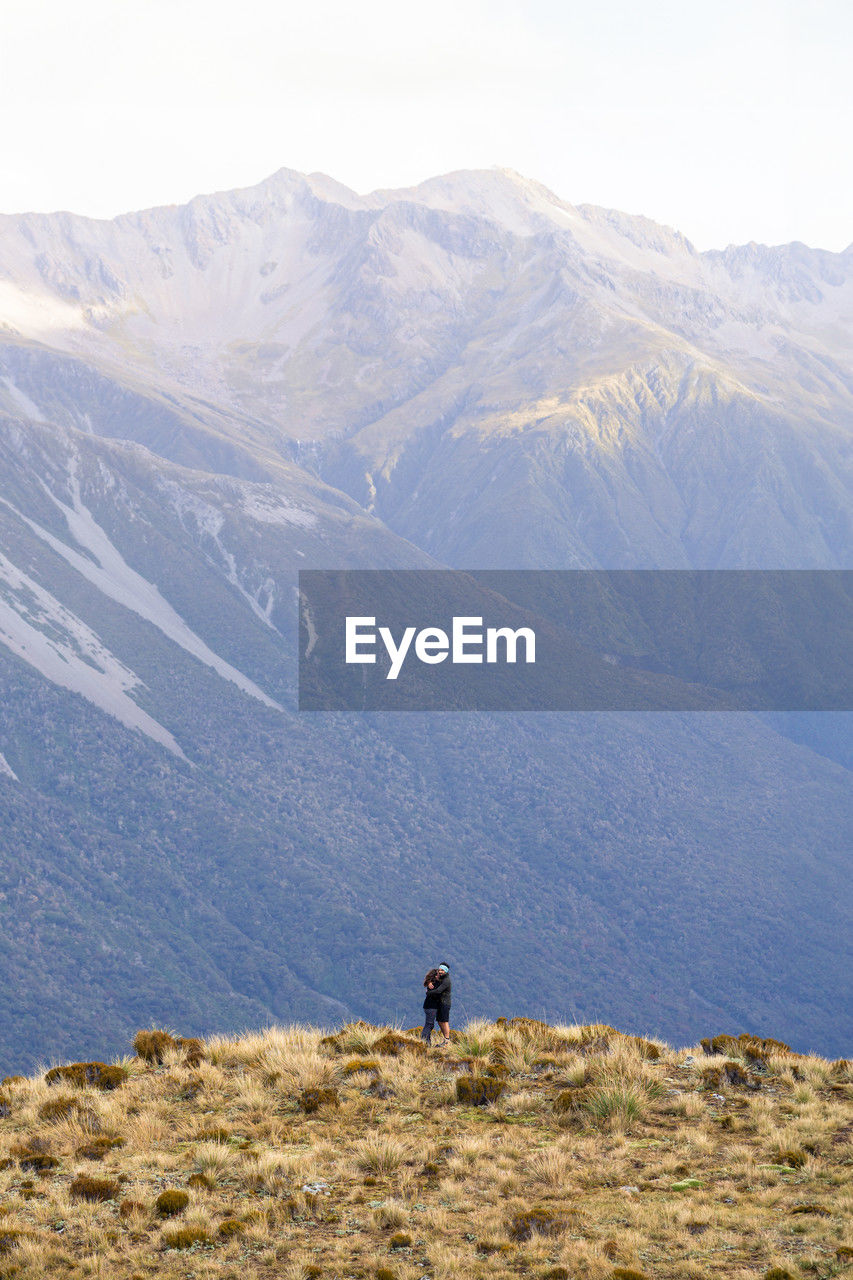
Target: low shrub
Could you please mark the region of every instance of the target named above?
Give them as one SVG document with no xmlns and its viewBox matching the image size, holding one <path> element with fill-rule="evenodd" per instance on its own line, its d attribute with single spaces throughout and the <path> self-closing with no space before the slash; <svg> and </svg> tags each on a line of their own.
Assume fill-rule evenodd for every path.
<svg viewBox="0 0 853 1280">
<path fill-rule="evenodd" d="M 216 1185 L 215 1180 L 205 1173 L 196 1171 L 188 1176 L 186 1182 L 187 1186 L 193 1188 L 201 1188 L 207 1190 L 213 1190 Z"/>
<path fill-rule="evenodd" d="M 582 1088 L 562 1089 L 555 1097 L 552 1104 L 553 1111 L 558 1115 L 564 1115 L 578 1111 L 581 1103 L 586 1095 Z"/>
<path fill-rule="evenodd" d="M 243 1234 L 246 1229 L 246 1224 L 235 1218 L 228 1218 L 219 1223 L 217 1230 L 217 1234 L 224 1239 L 228 1239 Z"/>
<path fill-rule="evenodd" d="M 155 1210 L 160 1217 L 172 1217 L 184 1212 L 189 1203 L 189 1194 L 185 1191 L 177 1189 L 167 1189 L 160 1193 L 155 1202 Z"/>
<path fill-rule="evenodd" d="M 707 1055 L 719 1055 L 736 1056 L 762 1064 L 772 1055 L 785 1055 L 796 1056 L 789 1045 L 772 1037 L 764 1038 L 743 1033 L 736 1037 L 724 1034 L 702 1039 L 700 1043 L 703 1050 Z"/>
<path fill-rule="evenodd" d="M 126 1081 L 128 1073 L 125 1068 L 100 1062 L 81 1062 L 56 1067 L 49 1070 L 45 1076 L 46 1084 L 51 1085 L 64 1081 L 80 1087 L 90 1086 L 105 1091 L 116 1089 Z"/>
<path fill-rule="evenodd" d="M 562 1234 L 568 1224 L 567 1214 L 548 1206 L 538 1205 L 517 1213 L 513 1216 L 508 1225 L 508 1237 L 515 1242 L 524 1242 L 537 1235 L 544 1236 L 556 1236 Z"/>
<path fill-rule="evenodd" d="M 488 1239 L 477 1240 L 475 1247 L 476 1252 L 482 1256 L 491 1256 L 499 1254 L 508 1254 L 513 1252 L 514 1246 L 507 1241 L 503 1241 Z"/>
<path fill-rule="evenodd" d="M 412 1236 L 408 1232 L 400 1231 L 394 1233 L 389 1240 L 389 1247 L 392 1251 L 410 1248 L 413 1242 Z"/>
<path fill-rule="evenodd" d="M 338 1090 L 332 1086 L 317 1086 L 304 1089 L 300 1093 L 298 1103 L 301 1110 L 307 1114 L 315 1113 L 323 1107 L 337 1107 L 339 1103 Z"/>
<path fill-rule="evenodd" d="M 197 1244 L 208 1243 L 211 1238 L 208 1232 L 203 1228 L 196 1226 L 184 1226 L 164 1229 L 162 1235 L 163 1243 L 166 1249 L 186 1250 Z"/>
<path fill-rule="evenodd" d="M 77 1148 L 75 1153 L 77 1157 L 95 1161 L 102 1160 L 111 1150 L 124 1145 L 124 1138 L 100 1136 L 90 1140 Z"/>
<path fill-rule="evenodd" d="M 102 1202 L 116 1199 L 119 1191 L 119 1183 L 112 1179 L 91 1177 L 87 1175 L 79 1175 L 70 1183 L 69 1192 L 71 1198 L 85 1200 L 91 1202 Z"/>
<path fill-rule="evenodd" d="M 611 1280 L 647 1280 L 646 1274 L 638 1270 L 630 1268 L 616 1267 L 611 1274 Z"/>
<path fill-rule="evenodd" d="M 489 1105 L 497 1101 L 506 1089 L 505 1080 L 490 1076 L 480 1075 L 471 1076 L 467 1075 L 457 1078 L 455 1085 L 457 1102 L 463 1105 L 474 1106 L 484 1106 Z"/>
<path fill-rule="evenodd" d="M 724 1082 L 730 1086 L 735 1087 L 751 1087 L 755 1088 L 759 1087 L 757 1082 L 737 1063 L 733 1061 L 727 1061 L 722 1064 L 722 1073 Z"/>
<path fill-rule="evenodd" d="M 609 1050 L 612 1039 L 619 1038 L 620 1034 L 617 1030 L 608 1024 L 586 1024 L 577 1029 L 571 1036 L 571 1044 L 586 1055 L 605 1053 Z"/>
<path fill-rule="evenodd" d="M 759 1040 L 755 1037 L 746 1037 L 753 1041 L 757 1040 L 765 1053 L 770 1054 L 788 1054 L 795 1057 L 802 1056 L 794 1052 L 789 1044 L 771 1037 L 766 1037 Z"/>
<path fill-rule="evenodd" d="M 427 1047 L 423 1041 L 407 1036 L 395 1031 L 387 1031 L 372 1044 L 372 1052 L 379 1055 L 397 1057 L 406 1053 L 412 1053 L 418 1055 L 424 1055 Z"/>
<path fill-rule="evenodd" d="M 162 1029 L 151 1028 L 137 1031 L 132 1043 L 137 1056 L 148 1063 L 158 1065 L 162 1064 L 167 1051 L 176 1047 L 176 1041 L 170 1033 Z"/>
<path fill-rule="evenodd" d="M 186 1038 L 178 1036 L 175 1042 L 177 1047 L 184 1053 L 183 1063 L 189 1067 L 197 1067 L 206 1057 L 204 1045 L 200 1039 L 195 1037 Z"/>
<path fill-rule="evenodd" d="M 18 1160 L 22 1170 L 46 1173 L 58 1167 L 60 1161 L 49 1152 L 48 1144 L 39 1138 L 33 1138 L 27 1142 L 13 1145 L 10 1149 L 11 1156 Z"/>
<path fill-rule="evenodd" d="M 730 1053 L 732 1046 L 736 1046 L 737 1042 L 736 1038 L 730 1035 L 717 1035 L 717 1036 L 701 1038 L 700 1042 L 701 1046 L 706 1055 L 711 1056 Z"/>
<path fill-rule="evenodd" d="M 659 1060 L 661 1056 L 661 1052 L 658 1046 L 653 1042 L 640 1037 L 633 1037 L 632 1042 L 639 1052 L 642 1058 L 647 1061 L 655 1061 Z"/>
<path fill-rule="evenodd" d="M 147 1214 L 147 1208 L 142 1202 L 129 1198 L 121 1201 L 119 1205 L 119 1214 L 122 1219 L 126 1219 L 134 1216 Z"/>
<path fill-rule="evenodd" d="M 806 1150 L 799 1148 L 775 1147 L 773 1154 L 773 1159 L 774 1163 L 788 1166 L 795 1169 L 803 1168 L 808 1158 Z"/>
<path fill-rule="evenodd" d="M 80 1100 L 72 1095 L 64 1094 L 46 1100 L 39 1108 L 38 1115 L 43 1121 L 56 1122 L 64 1120 L 80 1108 Z"/>
<path fill-rule="evenodd" d="M 370 1072 L 377 1073 L 379 1070 L 379 1064 L 376 1059 L 368 1058 L 355 1057 L 350 1059 L 342 1066 L 341 1071 L 342 1075 L 347 1076 L 361 1072 Z"/>
</svg>

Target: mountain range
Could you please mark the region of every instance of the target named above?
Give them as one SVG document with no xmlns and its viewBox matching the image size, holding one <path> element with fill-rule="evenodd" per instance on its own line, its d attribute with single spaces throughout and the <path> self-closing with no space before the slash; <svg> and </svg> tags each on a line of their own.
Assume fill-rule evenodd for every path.
<svg viewBox="0 0 853 1280">
<path fill-rule="evenodd" d="M 135 1025 L 155 1021 L 205 1033 L 285 1018 L 412 1017 L 422 969 L 447 952 L 467 1015 L 527 1012 L 612 1023 L 685 1041 L 731 1026 L 838 1055 L 850 1047 L 850 741 L 847 717 L 726 714 L 308 715 L 295 711 L 298 568 L 849 568 L 853 410 L 853 253 L 752 245 L 705 253 L 648 219 L 566 202 L 509 170 L 450 174 L 408 190 L 357 195 L 326 177 L 282 171 L 258 186 L 100 222 L 63 213 L 0 217 L 0 830 L 3 975 L 0 1056 L 10 1066 L 124 1043 Z"/>
</svg>

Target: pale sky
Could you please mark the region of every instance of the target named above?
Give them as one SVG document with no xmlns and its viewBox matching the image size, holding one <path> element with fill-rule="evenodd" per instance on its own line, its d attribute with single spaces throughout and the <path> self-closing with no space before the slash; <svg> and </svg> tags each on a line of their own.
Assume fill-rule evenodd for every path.
<svg viewBox="0 0 853 1280">
<path fill-rule="evenodd" d="M 101 217 L 156 204 L 184 202 L 195 194 L 254 184 L 281 167 L 327 173 L 358 191 L 403 186 L 455 169 L 506 166 L 539 180 L 569 202 L 599 204 L 649 216 L 680 229 L 701 249 L 755 240 L 773 244 L 796 240 L 839 251 L 853 241 L 851 66 L 853 62 L 853 6 L 846 0 L 534 0 L 522 4 L 501 0 L 299 0 L 3 0 L 0 4 L 0 212 L 65 209 Z"/>
</svg>

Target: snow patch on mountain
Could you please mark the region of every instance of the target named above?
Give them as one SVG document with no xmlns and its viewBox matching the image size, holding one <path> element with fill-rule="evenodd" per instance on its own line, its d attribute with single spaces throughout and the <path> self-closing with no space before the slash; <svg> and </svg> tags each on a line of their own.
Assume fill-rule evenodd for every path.
<svg viewBox="0 0 853 1280">
<path fill-rule="evenodd" d="M 223 544 L 222 533 L 225 523 L 224 512 L 174 481 L 164 479 L 159 486 L 167 495 L 185 528 L 194 529 L 196 536 L 201 535 L 202 549 L 211 557 L 211 543 L 218 556 L 217 568 L 224 566 L 227 579 L 249 605 L 253 612 L 266 626 L 276 630 L 271 618 L 276 596 L 274 580 L 268 576 L 255 591 L 249 591 L 240 578 L 235 554 Z M 288 504 L 280 509 L 274 505 L 274 499 L 263 499 L 273 505 L 265 508 L 265 516 L 253 516 L 262 523 L 303 524 L 307 526 L 317 523 L 313 514 Z M 252 516 L 245 502 L 242 510 Z"/>
<path fill-rule="evenodd" d="M 81 695 L 129 728 L 139 730 L 177 756 L 186 759 L 172 734 L 139 706 L 129 695 L 143 683 L 137 675 L 111 653 L 92 629 L 51 594 L 21 571 L 0 552 L 0 583 L 5 589 L 0 598 L 0 642 L 55 684 Z"/>
<path fill-rule="evenodd" d="M 317 525 L 317 518 L 314 513 L 288 502 L 276 495 L 266 493 L 245 487 L 241 495 L 242 512 L 249 518 L 263 524 L 280 525 L 292 525 L 307 528 Z"/>
<path fill-rule="evenodd" d="M 11 780 L 18 781 L 18 777 L 8 763 L 4 755 L 0 752 L 0 776 L 4 776 L 10 778 Z"/>
<path fill-rule="evenodd" d="M 39 408 L 29 396 L 17 386 L 10 377 L 1 377 L 0 382 L 6 387 L 12 408 L 31 420 L 43 422 L 48 421 Z"/>
<path fill-rule="evenodd" d="M 70 475 L 73 505 L 69 508 L 45 486 L 45 490 L 64 515 L 73 540 L 94 558 L 83 555 L 25 516 L 21 515 L 32 531 L 105 595 L 149 622 L 193 657 L 215 670 L 221 677 L 237 685 L 243 692 L 274 709 L 283 709 L 250 679 L 219 656 L 194 632 L 161 594 L 157 588 L 129 566 L 82 500 L 76 474 L 72 468 Z"/>
</svg>

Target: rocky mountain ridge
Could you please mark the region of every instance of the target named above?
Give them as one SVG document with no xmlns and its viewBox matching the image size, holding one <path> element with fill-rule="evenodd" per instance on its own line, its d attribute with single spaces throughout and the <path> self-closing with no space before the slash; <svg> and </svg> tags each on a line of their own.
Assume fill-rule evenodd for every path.
<svg viewBox="0 0 853 1280">
<path fill-rule="evenodd" d="M 138 388 L 204 422 L 203 466 L 245 470 L 269 479 L 284 459 L 320 475 L 442 562 L 475 566 L 824 567 L 846 562 L 850 545 L 849 509 L 853 301 L 853 253 L 751 245 L 701 255 L 679 234 L 640 218 L 566 202 L 508 170 L 452 174 L 408 190 L 360 197 L 328 179 L 283 170 L 258 186 L 102 222 L 62 214 L 6 218 L 0 241 L 0 321 L 9 338 L 3 382 L 7 409 L 51 417 L 43 385 L 71 368 L 57 353 L 72 354 L 97 376 Z M 181 462 L 170 441 L 150 434 L 143 442 Z M 508 536 L 494 542 L 490 530 L 510 517 Z"/>
</svg>

